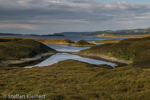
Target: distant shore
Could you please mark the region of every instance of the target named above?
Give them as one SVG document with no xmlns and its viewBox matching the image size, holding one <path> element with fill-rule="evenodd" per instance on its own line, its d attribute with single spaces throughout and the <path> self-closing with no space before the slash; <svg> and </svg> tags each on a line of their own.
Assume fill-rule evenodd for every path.
<svg viewBox="0 0 150 100">
<path fill-rule="evenodd" d="M 0 33 L 0 35 L 15 35 L 28 36 L 65 36 L 62 34 L 46 34 L 42 35 L 34 34 L 22 34 L 10 33 Z"/>
<path fill-rule="evenodd" d="M 150 35 L 149 34 L 137 35 L 116 35 L 107 33 L 103 33 L 103 34 L 96 36 L 98 37 L 111 38 L 139 38 L 150 37 Z"/>
<path fill-rule="evenodd" d="M 33 39 L 33 40 L 46 44 L 51 44 L 64 45 L 68 46 L 81 47 L 90 47 L 95 45 L 95 44 L 88 42 L 84 40 L 82 40 L 75 42 L 71 40 L 67 39 Z"/>
</svg>

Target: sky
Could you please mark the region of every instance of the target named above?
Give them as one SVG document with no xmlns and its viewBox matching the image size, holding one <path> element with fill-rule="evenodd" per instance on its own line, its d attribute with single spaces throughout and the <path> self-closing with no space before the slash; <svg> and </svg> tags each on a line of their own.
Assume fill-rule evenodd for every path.
<svg viewBox="0 0 150 100">
<path fill-rule="evenodd" d="M 109 30 L 113 30 L 130 29 L 145 28 L 150 27 L 150 0 L 0 0 L 0 32 L 16 33 L 31 34 L 51 34 L 61 32 L 89 32 L 94 31 Z"/>
</svg>

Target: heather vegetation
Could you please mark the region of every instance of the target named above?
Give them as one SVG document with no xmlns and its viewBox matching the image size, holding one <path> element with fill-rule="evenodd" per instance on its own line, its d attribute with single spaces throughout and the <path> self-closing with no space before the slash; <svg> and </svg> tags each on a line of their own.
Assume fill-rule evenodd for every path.
<svg viewBox="0 0 150 100">
<path fill-rule="evenodd" d="M 0 67 L 0 99 L 3 100 L 3 95 L 9 95 L 7 94 L 16 95 L 14 94 L 26 95 L 30 94 L 35 95 L 45 95 L 45 100 L 149 100 L 150 98 L 150 55 L 150 37 L 145 38 L 133 39 L 128 39 L 122 40 L 118 43 L 107 43 L 102 45 L 94 46 L 89 49 L 83 50 L 78 53 L 83 54 L 104 55 L 117 58 L 117 59 L 121 59 L 129 61 L 133 63 L 119 67 L 113 68 L 107 65 L 95 65 L 73 60 L 66 60 L 49 66 L 41 67 L 35 67 L 30 69 L 20 68 L 16 66 L 14 67 L 10 67 L 4 66 Z M 25 40 L 20 39 L 12 40 L 9 39 L 9 42 L 6 40 L 0 40 L 2 44 L 5 43 L 8 45 L 7 43 L 11 42 L 18 46 L 26 47 L 27 43 L 31 47 L 36 44 L 36 47 L 37 52 L 39 47 L 38 44 L 42 44 L 38 42 L 38 43 L 31 40 L 25 39 Z M 34 43 L 32 45 L 31 41 Z M 3 47 L 4 45 L 0 46 Z M 30 49 L 33 50 L 35 49 Z"/>
<path fill-rule="evenodd" d="M 36 55 L 48 52 L 55 52 L 55 50 L 51 48 L 50 48 L 43 44 L 39 42 L 29 39 L 13 38 L 0 38 L 0 60 L 17 60 L 23 58 L 27 58 L 32 57 Z"/>
<path fill-rule="evenodd" d="M 96 46 L 92 47 L 89 49 L 80 51 L 79 54 L 87 54 L 104 55 L 111 57 L 115 57 L 115 58 L 128 61 L 132 61 L 133 62 L 132 65 L 133 66 L 145 67 L 149 67 L 150 63 L 150 55 L 149 57 L 150 49 L 150 37 L 145 37 L 147 38 L 142 38 L 136 39 L 138 38 L 132 39 L 125 39 L 123 40 L 118 43 L 110 43 Z"/>
<path fill-rule="evenodd" d="M 46 100 L 149 100 L 150 98 L 150 78 L 149 73 L 150 75 L 150 69 L 144 69 L 128 66 L 121 67 L 113 69 L 106 65 L 94 65 L 82 62 L 71 60 L 66 60 L 50 66 L 42 67 L 38 67 L 30 69 L 5 67 L 0 69 L 1 80 L 0 81 L 0 98 L 4 98 L 2 96 L 6 94 L 20 94 L 25 95 L 30 94 L 35 95 L 46 95 Z"/>
</svg>

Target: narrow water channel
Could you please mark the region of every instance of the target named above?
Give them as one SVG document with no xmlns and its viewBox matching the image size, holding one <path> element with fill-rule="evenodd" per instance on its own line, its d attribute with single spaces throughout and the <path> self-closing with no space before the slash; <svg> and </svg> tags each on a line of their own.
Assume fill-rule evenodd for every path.
<svg viewBox="0 0 150 100">
<path fill-rule="evenodd" d="M 59 62 L 62 61 L 70 59 L 75 60 L 86 62 L 92 64 L 99 64 L 97 65 L 103 64 L 112 65 L 110 66 L 115 67 L 116 65 L 116 64 L 104 61 L 98 60 L 87 58 L 82 57 L 77 55 L 66 53 L 58 53 L 54 55 L 53 55 L 41 62 L 35 65 L 31 66 L 27 66 L 24 68 L 30 68 L 38 66 L 39 67 L 51 65 Z M 54 49 L 61 52 L 77 52 L 81 50 L 89 48 L 90 47 L 75 47 L 60 45 L 47 45 Z"/>
</svg>

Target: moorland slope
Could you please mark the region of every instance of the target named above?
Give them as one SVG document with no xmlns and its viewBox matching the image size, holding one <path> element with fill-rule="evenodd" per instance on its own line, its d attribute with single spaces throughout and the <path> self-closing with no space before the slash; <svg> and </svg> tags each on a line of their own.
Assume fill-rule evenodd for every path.
<svg viewBox="0 0 150 100">
<path fill-rule="evenodd" d="M 150 66 L 150 37 L 145 37 L 147 38 L 143 38 L 127 39 L 122 40 L 118 43 L 107 43 L 102 45 L 94 46 L 88 49 L 80 51 L 79 54 L 84 54 L 88 56 L 89 55 L 102 56 L 113 57 L 119 61 L 123 60 L 124 61 L 129 62 L 133 65 L 131 66 L 146 67 L 150 67 L 149 64 Z"/>
<path fill-rule="evenodd" d="M 127 66 L 111 69 L 108 66 L 104 65 L 99 66 L 77 61 L 71 60 L 66 60 L 50 66 L 44 67 L 38 67 L 30 69 L 6 67 L 1 68 L 0 71 L 1 78 L 0 83 L 0 96 L 1 100 L 3 100 L 3 95 L 16 94 L 25 95 L 31 94 L 32 95 L 45 95 L 45 100 L 149 100 L 150 98 L 150 69 L 143 69 L 135 67 L 131 67 Z"/>
<path fill-rule="evenodd" d="M 6 38 L 2 37 L 4 38 L 0 38 L 0 61 L 7 60 L 17 60 L 23 58 L 30 58 L 35 56 L 39 54 L 50 52 L 56 52 L 55 50 L 41 43 L 30 39 L 14 38 Z"/>
</svg>

